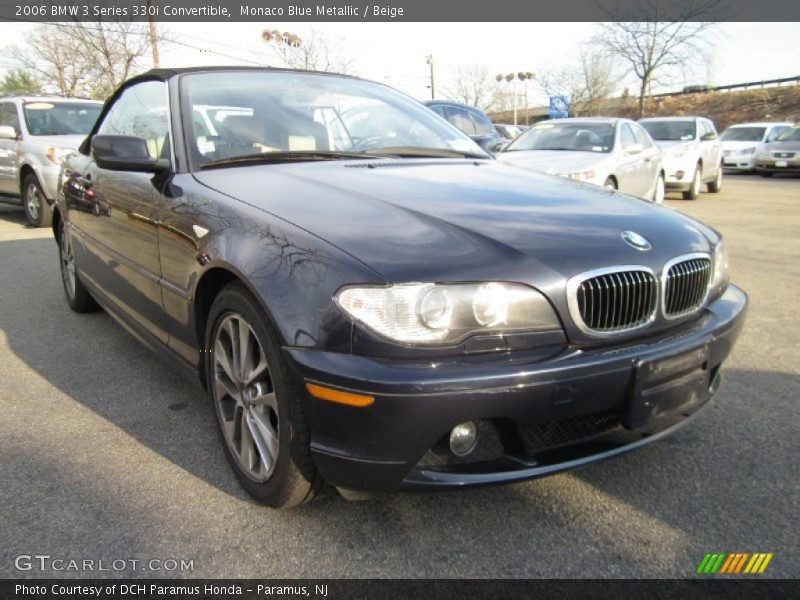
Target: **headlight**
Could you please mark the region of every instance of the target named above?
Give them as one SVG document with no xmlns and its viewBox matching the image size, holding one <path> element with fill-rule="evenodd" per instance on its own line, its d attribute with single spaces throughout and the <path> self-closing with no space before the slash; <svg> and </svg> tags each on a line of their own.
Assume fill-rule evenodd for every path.
<svg viewBox="0 0 800 600">
<path fill-rule="evenodd" d="M 60 165 L 65 158 L 71 154 L 75 153 L 75 150 L 69 148 L 47 147 L 45 153 L 46 156 L 53 164 Z"/>
<path fill-rule="evenodd" d="M 584 181 L 593 179 L 597 174 L 593 171 L 589 170 L 589 171 L 574 172 L 560 173 L 559 175 L 566 178 L 573 180 L 580 181 Z"/>
<path fill-rule="evenodd" d="M 750 148 L 745 148 L 739 151 L 740 155 L 751 155 L 755 153 L 756 151 L 756 147 L 748 147 Z"/>
<path fill-rule="evenodd" d="M 669 153 L 670 158 L 677 160 L 679 160 L 685 158 L 689 152 L 689 149 L 682 149 L 680 150 L 676 150 Z"/>
<path fill-rule="evenodd" d="M 551 330 L 560 329 L 560 322 L 546 298 L 539 292 L 523 284 L 499 282 L 487 283 L 445 284 L 422 283 L 393 285 L 386 287 L 345 287 L 336 294 L 334 300 L 345 313 L 373 332 L 397 342 L 428 345 L 457 343 L 474 333 Z"/>
<path fill-rule="evenodd" d="M 729 280 L 729 259 L 725 243 L 722 239 L 717 244 L 714 251 L 714 270 L 711 285 L 711 293 L 717 295 L 721 293 L 728 284 Z"/>
</svg>

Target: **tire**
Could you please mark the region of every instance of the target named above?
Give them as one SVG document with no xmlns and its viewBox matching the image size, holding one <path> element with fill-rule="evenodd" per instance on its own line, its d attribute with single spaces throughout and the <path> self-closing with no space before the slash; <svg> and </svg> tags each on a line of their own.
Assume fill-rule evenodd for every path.
<svg viewBox="0 0 800 600">
<path fill-rule="evenodd" d="M 22 201 L 25 212 L 26 219 L 31 226 L 37 228 L 50 226 L 52 219 L 52 210 L 48 203 L 36 176 L 32 172 L 24 178 L 22 186 Z"/>
<path fill-rule="evenodd" d="M 720 166 L 714 180 L 707 184 L 707 191 L 710 193 L 718 193 L 721 191 L 723 182 L 723 170 L 721 166 Z"/>
<path fill-rule="evenodd" d="M 613 177 L 608 177 L 605 181 L 603 185 L 604 189 L 614 190 L 618 190 L 616 182 Z"/>
<path fill-rule="evenodd" d="M 771 178 L 774 174 L 775 173 L 764 171 L 763 171 L 759 173 L 761 177 L 767 178 Z"/>
<path fill-rule="evenodd" d="M 659 173 L 655 186 L 652 199 L 653 202 L 659 204 L 663 204 L 665 196 L 665 179 L 663 173 Z"/>
<path fill-rule="evenodd" d="M 302 392 L 290 381 L 286 362 L 278 343 L 278 335 L 255 300 L 241 283 L 233 282 L 225 287 L 214 300 L 207 322 L 204 351 L 207 388 L 217 417 L 218 432 L 226 457 L 242 487 L 260 503 L 277 508 L 288 508 L 312 500 L 324 485 L 310 454 L 310 431 L 302 406 Z M 241 336 L 247 336 L 246 360 L 241 361 Z"/>
<path fill-rule="evenodd" d="M 702 188 L 700 165 L 698 164 L 695 170 L 692 181 L 691 186 L 689 190 L 683 192 L 683 198 L 686 200 L 696 200 L 699 196 Z"/>
<path fill-rule="evenodd" d="M 79 313 L 92 312 L 100 308 L 80 280 L 70 239 L 62 221 L 59 226 L 58 237 L 59 259 L 62 283 L 68 305 L 74 312 Z"/>
</svg>

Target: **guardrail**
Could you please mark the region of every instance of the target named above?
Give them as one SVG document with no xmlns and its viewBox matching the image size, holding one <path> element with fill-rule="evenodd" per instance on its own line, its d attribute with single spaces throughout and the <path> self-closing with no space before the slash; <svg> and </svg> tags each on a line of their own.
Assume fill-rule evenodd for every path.
<svg viewBox="0 0 800 600">
<path fill-rule="evenodd" d="M 755 88 L 763 88 L 769 86 L 774 86 L 778 87 L 783 84 L 787 84 L 795 85 L 800 84 L 800 76 L 741 83 L 719 86 L 688 86 L 695 87 L 699 89 L 685 89 L 681 91 L 656 94 L 649 96 L 653 98 L 670 97 L 689 94 L 723 91 L 743 90 Z"/>
</svg>

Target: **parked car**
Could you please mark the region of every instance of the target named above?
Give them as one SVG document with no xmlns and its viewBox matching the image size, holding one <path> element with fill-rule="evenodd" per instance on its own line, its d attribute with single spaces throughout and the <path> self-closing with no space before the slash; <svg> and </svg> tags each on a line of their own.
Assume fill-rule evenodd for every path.
<svg viewBox="0 0 800 600">
<path fill-rule="evenodd" d="M 486 113 L 479 108 L 451 101 L 431 100 L 423 103 L 438 115 L 444 118 L 462 132 L 466 134 L 482 148 L 489 152 L 496 152 L 501 146 L 504 140 L 498 133 Z"/>
<path fill-rule="evenodd" d="M 646 132 L 634 122 L 626 119 L 604 118 L 572 118 L 546 121 L 534 125 L 505 148 L 498 156 L 498 160 L 623 192 L 660 203 L 664 197 L 664 171 L 662 166 L 661 151 Z"/>
<path fill-rule="evenodd" d="M 800 125 L 794 125 L 789 129 L 785 130 L 773 141 L 766 144 L 756 156 L 756 171 L 764 177 L 770 177 L 776 173 L 800 173 Z"/>
<path fill-rule="evenodd" d="M 721 136 L 723 155 L 723 167 L 735 171 L 748 172 L 754 171 L 756 157 L 766 144 L 776 140 L 780 134 L 792 127 L 792 123 L 746 123 L 729 126 Z"/>
<path fill-rule="evenodd" d="M 75 151 L 92 127 L 103 104 L 96 101 L 71 98 L 49 97 L 0 97 L 0 194 L 21 198 L 28 223 L 37 228 L 50 225 L 53 203 L 56 197 L 56 185 L 62 159 L 67 154 Z"/>
<path fill-rule="evenodd" d="M 667 190 L 682 191 L 684 199 L 694 200 L 698 198 L 704 183 L 711 194 L 721 191 L 723 178 L 722 157 L 722 146 L 712 120 L 700 117 L 657 117 L 638 120 L 640 124 L 647 130 L 652 138 L 664 151 L 663 158 Z"/>
<path fill-rule="evenodd" d="M 438 490 L 522 481 L 616 456 L 665 437 L 708 402 L 720 384 L 720 368 L 741 330 L 747 297 L 729 282 L 726 248 L 720 233 L 673 210 L 588 186 L 578 186 L 494 160 L 463 134 L 412 99 L 383 85 L 345 76 L 294 71 L 229 67 L 156 70 L 129 80 L 112 96 L 79 152 L 66 159 L 53 223 L 67 304 L 78 313 L 100 305 L 134 335 L 204 385 L 213 404 L 224 452 L 243 487 L 262 503 L 287 507 L 313 498 L 325 480 L 349 497 L 363 491 Z M 353 140 L 342 125 L 338 106 L 382 113 Z M 211 135 L 196 107 L 229 107 Z"/>
<path fill-rule="evenodd" d="M 495 129 L 501 139 L 511 141 L 515 139 L 526 129 L 525 126 L 505 124 L 494 124 Z"/>
</svg>

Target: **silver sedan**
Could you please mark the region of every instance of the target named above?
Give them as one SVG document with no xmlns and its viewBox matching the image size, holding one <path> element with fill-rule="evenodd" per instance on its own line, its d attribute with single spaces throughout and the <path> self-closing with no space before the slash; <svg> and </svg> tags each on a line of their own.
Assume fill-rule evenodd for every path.
<svg viewBox="0 0 800 600">
<path fill-rule="evenodd" d="M 617 190 L 659 203 L 664 201 L 664 174 L 662 164 L 662 153 L 645 130 L 636 123 L 626 119 L 604 118 L 572 118 L 545 121 L 533 126 L 508 145 L 497 157 L 501 161 L 552 174 Z"/>
</svg>

